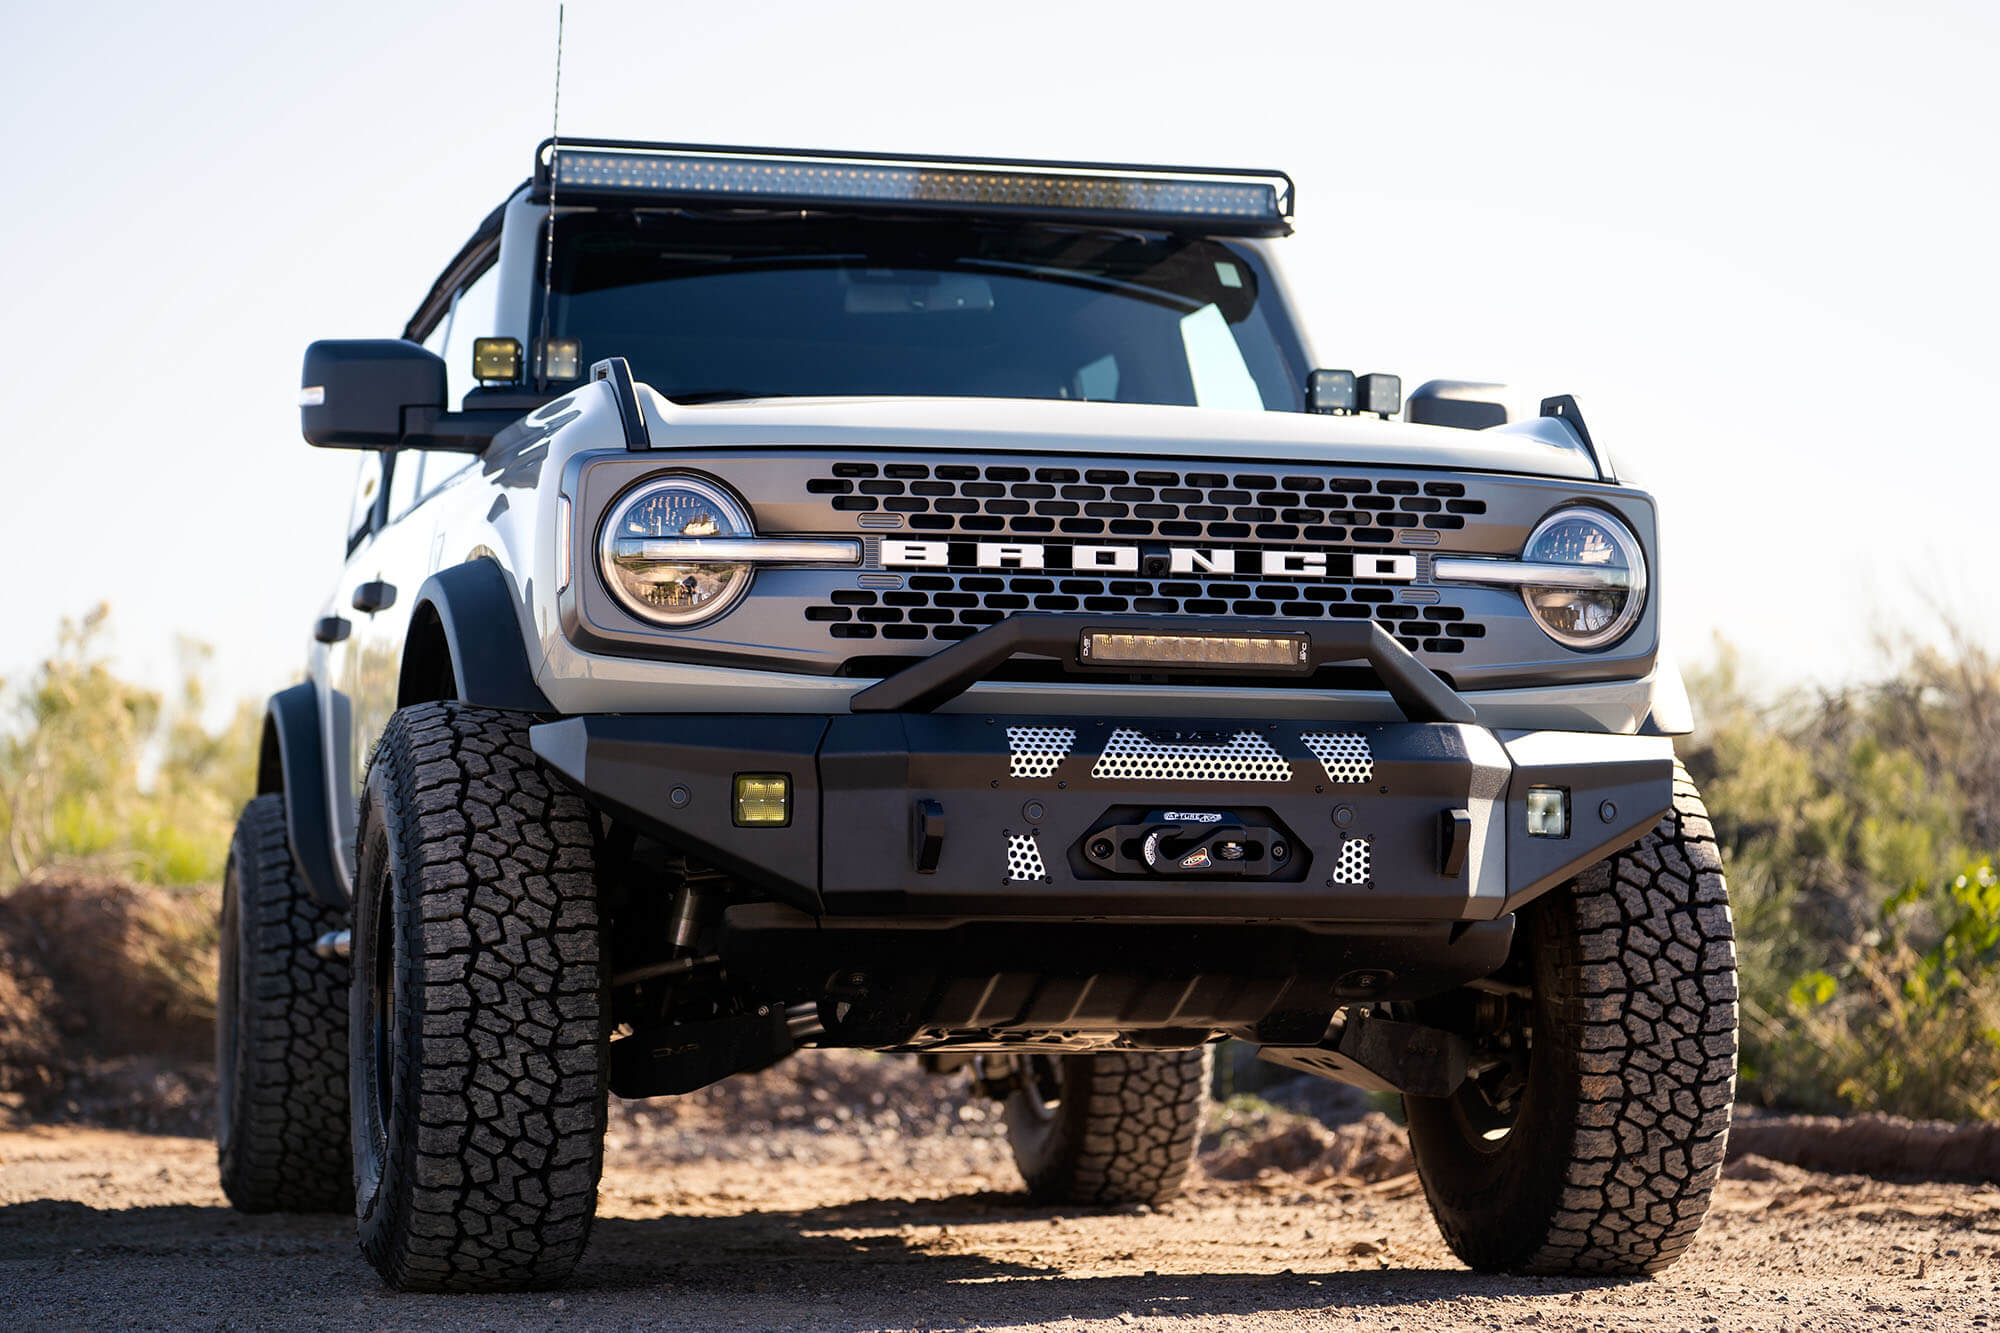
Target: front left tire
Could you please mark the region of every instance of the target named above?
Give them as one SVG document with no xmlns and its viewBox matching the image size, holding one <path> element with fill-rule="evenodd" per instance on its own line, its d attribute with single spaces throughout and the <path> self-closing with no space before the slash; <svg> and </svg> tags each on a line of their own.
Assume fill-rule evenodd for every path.
<svg viewBox="0 0 2000 1333">
<path fill-rule="evenodd" d="M 552 783 L 527 745 L 527 716 L 445 702 L 401 710 L 389 722 L 370 766 L 361 813 L 350 1037 L 356 1208 L 364 1254 L 391 1287 L 421 1291 L 498 1291 L 549 1286 L 567 1278 L 588 1244 L 601 1168 L 607 1097 L 607 1032 L 591 816 L 580 800 Z"/>
<path fill-rule="evenodd" d="M 352 1177 L 349 1157 L 347 1014 L 349 975 L 345 958 L 317 956 L 313 945 L 322 934 L 344 928 L 343 914 L 313 898 L 297 871 L 290 851 L 281 794 L 264 794 L 250 800 L 239 819 L 226 865 L 220 928 L 217 1013 L 218 1163 L 222 1188 L 234 1207 L 250 1213 L 341 1211 L 352 1205 Z"/>
</svg>

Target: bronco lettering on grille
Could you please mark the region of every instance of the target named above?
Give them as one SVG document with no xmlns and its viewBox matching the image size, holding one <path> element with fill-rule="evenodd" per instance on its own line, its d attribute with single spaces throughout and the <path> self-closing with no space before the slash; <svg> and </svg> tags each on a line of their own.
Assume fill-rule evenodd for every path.
<svg viewBox="0 0 2000 1333">
<path fill-rule="evenodd" d="M 1139 572 L 1142 550 L 1137 546 L 1009 542 L 888 539 L 881 543 L 882 565 L 888 568 L 963 568 L 1085 572 Z M 1417 578 L 1414 555 L 1286 549 L 1265 551 L 1174 546 L 1161 548 L 1169 573 L 1231 575 L 1246 573 L 1268 577 L 1312 580 L 1355 579 L 1408 582 Z"/>
</svg>

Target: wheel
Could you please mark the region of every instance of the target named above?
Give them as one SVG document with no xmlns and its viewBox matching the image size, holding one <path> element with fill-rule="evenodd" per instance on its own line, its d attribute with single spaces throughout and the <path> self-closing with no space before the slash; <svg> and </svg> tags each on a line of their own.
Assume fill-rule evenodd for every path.
<svg viewBox="0 0 2000 1333">
<path fill-rule="evenodd" d="M 1095 1204 L 1160 1203 L 1177 1196 L 1185 1184 L 1200 1134 L 1212 1068 L 1212 1047 L 1184 1051 L 1017 1057 L 1021 1083 L 1004 1100 L 1009 1143 L 1030 1195 L 1038 1200 Z"/>
<path fill-rule="evenodd" d="M 392 716 L 371 762 L 361 809 L 350 1038 L 356 1205 L 363 1251 L 387 1283 L 401 1290 L 497 1291 L 552 1285 L 566 1277 L 584 1252 L 595 1209 L 607 1101 L 605 1006 L 590 815 L 580 800 L 552 785 L 527 746 L 528 717 L 447 703 L 408 708 Z"/>
<path fill-rule="evenodd" d="M 220 927 L 217 1001 L 218 1155 L 222 1189 L 236 1209 L 252 1213 L 338 1211 L 351 1206 L 347 1078 L 348 963 L 342 958 L 320 958 L 312 948 L 320 935 L 346 927 L 341 913 L 314 899 L 297 873 L 288 844 L 282 796 L 268 793 L 250 801 L 239 818 L 226 865 Z"/>
<path fill-rule="evenodd" d="M 1673 809 L 1648 836 L 1523 909 L 1508 973 L 1529 995 L 1488 1004 L 1495 1016 L 1473 1062 L 1480 1071 L 1448 1099 L 1405 1098 L 1409 1135 L 1418 1172 L 1445 1240 L 1464 1263 L 1483 1271 L 1651 1274 L 1674 1262 L 1703 1222 L 1723 1161 L 1734 1091 L 1737 1043 L 1737 988 L 1732 923 L 1721 861 L 1705 809 L 1685 770 L 1676 765 Z"/>
</svg>

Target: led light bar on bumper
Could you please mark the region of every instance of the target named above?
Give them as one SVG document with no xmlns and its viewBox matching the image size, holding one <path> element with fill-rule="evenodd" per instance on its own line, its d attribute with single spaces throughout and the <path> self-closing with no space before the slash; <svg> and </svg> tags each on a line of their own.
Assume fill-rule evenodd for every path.
<svg viewBox="0 0 2000 1333">
<path fill-rule="evenodd" d="M 1309 643 L 1305 635 L 1160 634 L 1086 631 L 1080 640 L 1079 661 L 1099 665 L 1196 667 L 1247 667 L 1303 672 L 1309 666 Z"/>
<path fill-rule="evenodd" d="M 1290 231 L 1293 185 L 1282 172 L 908 156 L 568 140 L 538 150 L 534 196 L 545 201 L 552 186 L 559 199 L 615 198 L 637 202 L 915 212 L 940 212 L 1019 216 L 1221 234 L 1282 235 Z"/>
</svg>

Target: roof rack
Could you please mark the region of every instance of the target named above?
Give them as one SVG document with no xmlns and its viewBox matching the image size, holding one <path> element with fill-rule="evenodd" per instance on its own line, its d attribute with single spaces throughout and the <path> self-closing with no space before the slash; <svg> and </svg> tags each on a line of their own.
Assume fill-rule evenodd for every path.
<svg viewBox="0 0 2000 1333">
<path fill-rule="evenodd" d="M 537 150 L 531 199 L 545 203 L 552 183 L 563 202 L 696 203 L 724 207 L 816 208 L 905 214 L 926 213 L 1074 222 L 1215 235 L 1278 236 L 1290 233 L 1295 184 L 1282 171 L 844 152 L 563 138 L 543 141 Z"/>
</svg>

